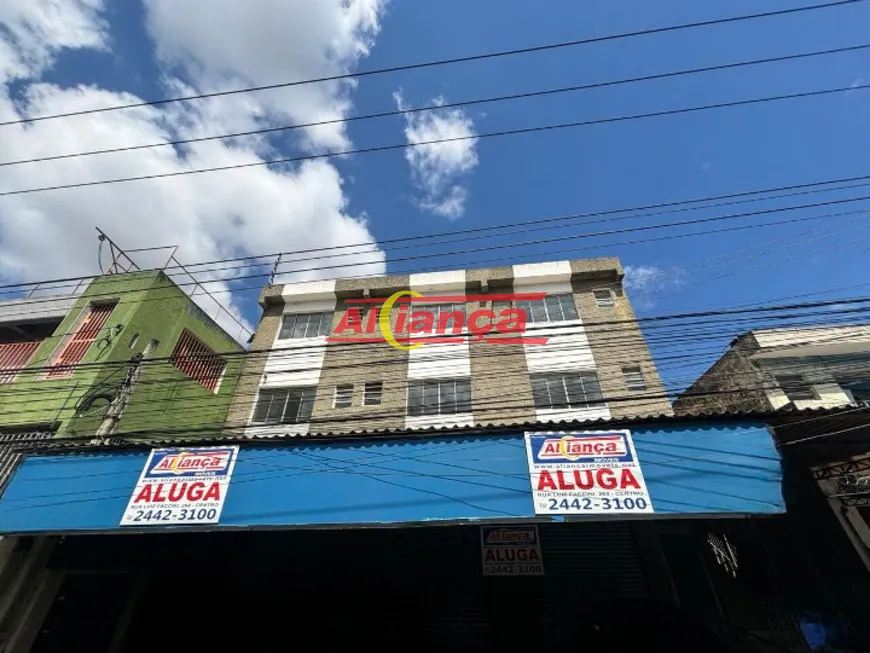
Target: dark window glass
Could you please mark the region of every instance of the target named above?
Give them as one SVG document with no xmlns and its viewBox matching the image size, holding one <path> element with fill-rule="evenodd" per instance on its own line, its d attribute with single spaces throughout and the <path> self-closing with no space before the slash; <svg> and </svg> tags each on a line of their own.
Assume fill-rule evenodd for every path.
<svg viewBox="0 0 870 653">
<path fill-rule="evenodd" d="M 597 376 L 594 372 L 584 372 L 582 373 L 561 373 L 532 375 L 531 381 L 533 396 L 536 408 L 543 409 L 570 408 L 583 408 L 602 401 L 602 396 Z"/>
<path fill-rule="evenodd" d="M 332 322 L 332 313 L 326 312 L 324 313 L 298 314 L 289 314 L 284 316 L 281 329 L 279 335 L 279 339 L 293 339 L 310 338 L 328 335 L 329 330 Z"/>
<path fill-rule="evenodd" d="M 412 416 L 425 415 L 454 414 L 471 410 L 470 384 L 468 379 L 449 379 L 447 380 L 430 380 L 413 382 L 409 384 L 407 413 Z"/>
</svg>

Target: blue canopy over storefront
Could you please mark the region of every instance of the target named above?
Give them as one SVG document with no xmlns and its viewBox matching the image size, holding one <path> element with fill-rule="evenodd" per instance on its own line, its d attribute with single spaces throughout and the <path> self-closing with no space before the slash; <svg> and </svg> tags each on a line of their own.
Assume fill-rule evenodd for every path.
<svg viewBox="0 0 870 653">
<path fill-rule="evenodd" d="M 543 518 L 535 515 L 523 432 L 508 431 L 484 435 L 439 435 L 373 440 L 348 438 L 333 441 L 249 442 L 240 447 L 219 522 L 208 529 L 365 525 Z M 786 510 L 782 495 L 780 457 L 765 424 L 745 422 L 633 427 L 631 432 L 656 517 L 782 513 Z M 139 450 L 97 452 L 27 455 L 0 499 L 0 534 L 126 531 L 119 524 L 150 452 Z M 179 526 L 151 527 L 147 530 L 178 530 Z"/>
</svg>

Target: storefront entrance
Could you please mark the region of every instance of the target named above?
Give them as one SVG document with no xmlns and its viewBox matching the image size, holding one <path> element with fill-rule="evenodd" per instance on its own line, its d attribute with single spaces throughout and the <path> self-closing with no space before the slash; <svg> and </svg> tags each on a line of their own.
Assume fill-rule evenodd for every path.
<svg viewBox="0 0 870 653">
<path fill-rule="evenodd" d="M 540 525 L 544 576 L 483 576 L 479 527 L 470 526 L 380 529 L 95 536 L 69 536 L 57 548 L 52 565 L 67 575 L 32 651 L 39 653 L 77 650 L 141 653 L 163 650 L 256 651 L 376 647 L 381 650 L 483 651 L 552 646 L 561 651 L 722 651 L 765 650 L 739 647 L 734 638 L 711 627 L 719 608 L 698 550 L 696 563 L 674 534 L 662 538 L 657 571 L 637 537 L 637 527 L 627 522 Z M 679 586 L 672 600 L 664 600 L 655 585 Z M 676 578 L 653 578 L 673 565 Z M 680 607 L 677 592 L 692 608 Z"/>
</svg>

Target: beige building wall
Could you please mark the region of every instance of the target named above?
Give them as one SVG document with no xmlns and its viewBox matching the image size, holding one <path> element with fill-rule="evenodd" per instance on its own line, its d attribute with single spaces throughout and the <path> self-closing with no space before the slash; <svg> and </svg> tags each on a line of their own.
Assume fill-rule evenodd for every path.
<svg viewBox="0 0 870 653">
<path fill-rule="evenodd" d="M 596 364 L 602 392 L 613 417 L 631 417 L 647 415 L 673 415 L 671 406 L 633 309 L 622 285 L 623 269 L 617 258 L 571 261 L 573 276 L 572 287 L 577 305 Z M 632 366 L 640 367 L 646 386 L 646 390 L 631 390 L 626 386 L 623 369 Z M 610 307 L 599 307 L 594 294 L 597 289 L 611 291 L 614 306 Z"/>
<path fill-rule="evenodd" d="M 617 258 L 598 258 L 560 263 L 576 305 L 588 345 L 583 345 L 589 365 L 594 365 L 610 416 L 618 417 L 669 414 L 671 409 L 647 346 L 622 285 L 623 270 Z M 405 428 L 410 354 L 383 342 L 359 343 L 327 343 L 320 368 L 309 433 L 340 433 Z M 529 346 L 470 341 L 466 363 L 456 362 L 470 367 L 473 422 L 480 425 L 533 423 L 537 418 L 529 376 Z M 361 307 L 345 300 L 364 298 L 384 298 L 414 285 L 409 274 L 370 278 L 348 279 L 331 282 L 336 303 L 332 323 L 334 333 L 349 306 Z M 254 354 L 249 357 L 227 422 L 230 429 L 247 425 L 265 375 L 267 356 Z M 514 273 L 528 274 L 531 266 L 503 266 L 464 271 L 466 295 L 492 295 L 523 291 L 528 285 L 514 285 Z M 285 307 L 294 290 L 292 286 L 268 286 L 260 296 L 264 311 L 252 344 L 254 350 L 267 350 L 275 345 Z M 640 365 L 646 385 L 644 392 L 627 390 L 622 368 Z M 382 397 L 380 405 L 363 406 L 364 387 L 367 382 L 382 382 Z M 353 384 L 351 407 L 335 408 L 335 389 L 339 384 Z M 614 307 L 602 308 L 596 302 L 593 291 L 607 288 L 613 293 Z M 467 315 L 481 308 L 493 309 L 492 300 L 467 302 Z M 426 365 L 426 357 L 435 352 L 435 345 L 425 345 L 413 354 Z M 571 351 L 560 353 L 560 357 L 570 359 L 575 356 Z M 397 311 L 392 312 L 391 323 L 395 331 Z M 488 337 L 493 340 L 506 337 L 492 332 Z M 379 332 L 370 337 L 378 340 Z M 521 283 L 529 284 L 528 276 Z"/>
<path fill-rule="evenodd" d="M 471 372 L 472 380 L 471 387 L 475 421 L 480 424 L 512 424 L 533 422 L 536 417 L 524 348 L 521 344 L 498 345 L 472 341 L 470 345 Z M 466 270 L 467 294 L 505 294 L 514 292 L 511 266 Z M 466 307 L 469 312 L 482 308 L 493 310 L 493 301 L 471 303 Z M 495 339 L 510 337 L 493 332 L 489 337 Z"/>
<path fill-rule="evenodd" d="M 274 287 L 267 287 L 261 294 L 260 302 L 263 307 L 263 312 L 250 347 L 254 353 L 247 355 L 239 383 L 227 417 L 227 427 L 233 434 L 240 433 L 248 423 L 262 380 L 267 359 L 267 351 L 272 347 L 281 326 L 284 302 L 280 300 L 280 289 L 276 292 Z"/>
<path fill-rule="evenodd" d="M 334 433 L 403 428 L 405 420 L 408 362 L 408 352 L 396 348 L 384 342 L 378 342 L 380 331 L 372 335 L 362 334 L 372 343 L 356 344 L 333 343 L 327 347 L 312 415 L 312 431 Z M 345 299 L 374 298 L 385 298 L 397 291 L 407 289 L 409 282 L 408 275 L 394 275 L 389 277 L 340 280 L 336 283 L 337 304 L 333 319 L 333 332 L 337 335 L 354 335 L 351 329 L 340 334 L 336 330 L 348 308 L 366 306 L 370 310 L 370 305 L 346 303 Z M 363 406 L 365 382 L 382 382 L 382 399 L 380 405 Z M 353 384 L 352 406 L 343 408 L 334 407 L 335 391 L 338 384 Z M 394 310 L 390 317 L 391 327 L 395 331 L 398 312 Z M 362 316 L 364 325 L 370 313 L 367 309 Z"/>
</svg>

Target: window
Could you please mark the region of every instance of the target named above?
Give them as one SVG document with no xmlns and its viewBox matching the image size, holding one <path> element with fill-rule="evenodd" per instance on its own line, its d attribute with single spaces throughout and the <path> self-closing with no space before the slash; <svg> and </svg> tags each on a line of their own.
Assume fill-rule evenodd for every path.
<svg viewBox="0 0 870 653">
<path fill-rule="evenodd" d="M 302 423 L 310 421 L 315 395 L 315 387 L 294 387 L 291 388 L 265 389 L 260 391 L 253 418 L 254 423 L 268 424 L 273 423 Z"/>
<path fill-rule="evenodd" d="M 445 304 L 431 305 L 427 306 L 425 305 L 419 306 L 420 310 L 430 310 L 434 317 L 434 324 L 437 329 L 441 323 L 442 315 L 446 321 L 445 328 L 464 328 L 466 316 L 466 303 L 447 303 Z M 413 311 L 415 307 L 412 303 L 411 310 Z M 460 315 L 452 315 L 457 313 Z"/>
<path fill-rule="evenodd" d="M 333 408 L 346 408 L 352 406 L 353 400 L 353 384 L 340 384 L 336 386 L 334 396 L 334 401 Z"/>
<path fill-rule="evenodd" d="M 598 307 L 605 308 L 609 308 L 615 306 L 613 294 L 610 289 L 601 289 L 592 291 L 594 298 Z"/>
<path fill-rule="evenodd" d="M 534 402 L 537 409 L 571 409 L 588 407 L 593 403 L 602 402 L 602 396 L 597 376 L 594 372 L 585 372 L 581 373 L 561 373 L 532 375 L 531 380 Z"/>
<path fill-rule="evenodd" d="M 212 392 L 216 392 L 226 367 L 226 361 L 185 329 L 181 335 L 171 356 L 170 360 L 174 367 Z"/>
<path fill-rule="evenodd" d="M 0 344 L 0 384 L 10 383 L 15 380 L 18 374 L 28 363 L 40 345 L 42 341 L 36 341 L 32 342 L 20 342 Z"/>
<path fill-rule="evenodd" d="M 85 309 L 81 318 L 54 355 L 48 365 L 49 369 L 46 374 L 46 378 L 65 378 L 71 376 L 74 370 L 74 366 L 81 362 L 91 345 L 96 339 L 115 307 L 116 303 L 106 303 L 102 304 L 92 304 Z"/>
<path fill-rule="evenodd" d="M 576 305 L 572 294 L 562 294 L 558 295 L 548 295 L 542 300 L 529 301 L 525 300 L 516 301 L 516 307 L 525 311 L 527 323 L 543 323 L 565 321 L 578 319 Z"/>
<path fill-rule="evenodd" d="M 781 389 L 790 401 L 805 400 L 812 400 L 819 399 L 811 385 L 806 381 L 802 375 L 796 374 L 788 375 L 776 375 L 776 380 Z"/>
<path fill-rule="evenodd" d="M 367 406 L 372 405 L 380 405 L 382 401 L 382 397 L 383 383 L 380 381 L 374 381 L 372 382 L 366 382 L 364 388 L 363 405 Z"/>
<path fill-rule="evenodd" d="M 284 316 L 281 329 L 279 335 L 279 339 L 296 339 L 320 337 L 328 335 L 332 324 L 332 312 L 324 312 L 322 313 L 310 313 L 288 314 Z"/>
<path fill-rule="evenodd" d="M 453 414 L 471 411 L 470 388 L 469 379 L 449 379 L 447 380 L 432 380 L 409 382 L 407 415 L 416 416 Z"/>
<path fill-rule="evenodd" d="M 627 389 L 631 391 L 641 391 L 646 390 L 646 383 L 640 366 L 632 366 L 628 367 L 623 367 L 622 370 L 625 384 Z"/>
</svg>

